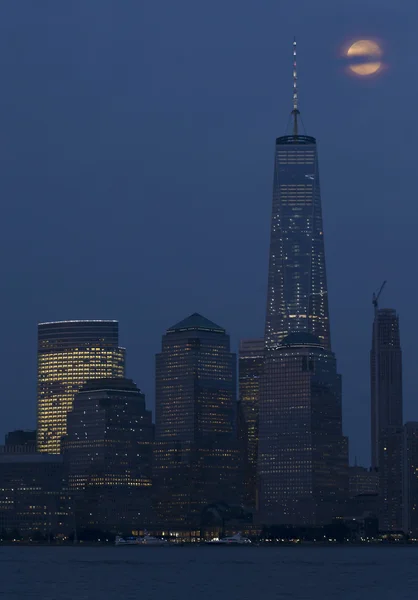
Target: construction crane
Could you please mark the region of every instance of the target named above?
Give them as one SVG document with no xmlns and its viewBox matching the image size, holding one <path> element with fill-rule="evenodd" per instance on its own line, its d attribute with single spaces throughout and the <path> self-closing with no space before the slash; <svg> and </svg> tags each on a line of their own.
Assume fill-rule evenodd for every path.
<svg viewBox="0 0 418 600">
<path fill-rule="evenodd" d="M 386 284 L 386 279 L 382 284 L 377 294 L 374 291 L 372 298 L 372 303 L 374 307 L 374 309 L 375 315 L 376 315 L 378 308 L 378 301 L 381 294 Z"/>
</svg>

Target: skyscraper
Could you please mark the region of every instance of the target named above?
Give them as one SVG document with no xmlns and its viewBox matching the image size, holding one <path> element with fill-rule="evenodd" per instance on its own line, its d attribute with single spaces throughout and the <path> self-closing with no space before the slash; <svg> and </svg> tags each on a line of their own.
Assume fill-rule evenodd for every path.
<svg viewBox="0 0 418 600">
<path fill-rule="evenodd" d="M 265 341 L 267 349 L 276 348 L 289 333 L 297 331 L 307 331 L 317 336 L 324 348 L 330 348 L 330 330 L 328 308 L 328 294 L 325 261 L 323 227 L 317 149 L 315 137 L 299 134 L 299 117 L 296 63 L 296 42 L 294 42 L 294 69 L 293 134 L 282 136 L 276 139 L 272 210 Z"/>
<path fill-rule="evenodd" d="M 380 309 L 376 308 L 373 326 L 371 357 L 370 358 L 371 388 L 371 448 L 372 468 L 379 468 L 379 457 L 381 453 L 380 440 L 382 433 L 387 429 L 397 429 L 403 427 L 402 373 L 402 353 L 400 344 L 399 317 L 394 309 Z"/>
<path fill-rule="evenodd" d="M 39 452 L 60 453 L 62 436 L 66 434 L 67 414 L 72 408 L 75 395 L 88 380 L 101 378 L 124 377 L 125 369 L 125 350 L 118 346 L 118 321 L 92 321 L 81 320 L 40 323 L 38 327 L 38 390 L 37 413 L 37 447 Z"/>
<path fill-rule="evenodd" d="M 336 369 L 336 360 L 334 354 L 323 346 L 318 338 L 307 332 L 296 332 L 286 337 L 278 348 L 267 353 L 264 371 L 262 400 L 260 410 L 259 458 L 260 514 L 263 524 L 322 524 L 330 522 L 348 493 L 348 443 L 342 432 L 341 389 L 341 379 Z"/>
<path fill-rule="evenodd" d="M 405 433 L 403 427 L 388 427 L 379 433 L 379 467 L 378 471 L 379 479 L 379 525 L 381 530 L 390 531 L 398 531 L 402 530 L 404 523 L 404 491 L 405 443 Z"/>
<path fill-rule="evenodd" d="M 67 433 L 62 443 L 65 462 L 67 466 L 70 490 L 76 492 L 79 500 L 78 516 L 85 526 L 95 526 L 106 530 L 127 531 L 150 524 L 151 514 L 152 445 L 155 438 L 151 412 L 146 409 L 145 397 L 132 380 L 121 378 L 91 380 L 86 383 L 75 396 L 73 407 L 67 417 Z"/>
<path fill-rule="evenodd" d="M 245 425 L 246 448 L 248 459 L 248 501 L 253 507 L 256 503 L 256 475 L 258 455 L 258 419 L 262 372 L 263 374 L 264 354 L 264 339 L 252 339 L 250 340 L 241 340 L 239 348 L 239 398 Z"/>
<path fill-rule="evenodd" d="M 218 501 L 232 502 L 238 500 L 237 484 L 240 479 L 240 453 L 235 428 L 236 374 L 236 356 L 230 350 L 230 340 L 224 329 L 199 314 L 195 313 L 168 329 L 162 340 L 162 351 L 156 356 L 156 439 L 154 457 L 155 468 L 154 473 L 158 496 L 158 508 L 160 516 L 166 522 L 198 527 L 202 509 L 211 502 Z"/>
<path fill-rule="evenodd" d="M 261 519 L 271 523 L 295 523 L 320 522 L 331 515 L 331 505 L 337 503 L 347 491 L 347 440 L 342 436 L 341 415 L 341 384 L 331 346 L 319 172 L 316 141 L 314 137 L 300 134 L 296 60 L 296 41 L 293 47 L 293 132 L 276 139 L 265 337 L 265 355 L 259 418 L 259 454 L 258 458 Z"/>
</svg>

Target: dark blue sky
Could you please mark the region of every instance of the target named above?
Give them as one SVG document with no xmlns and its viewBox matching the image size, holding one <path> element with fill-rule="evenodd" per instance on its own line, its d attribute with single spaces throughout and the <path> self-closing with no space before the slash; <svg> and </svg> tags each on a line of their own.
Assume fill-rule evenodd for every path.
<svg viewBox="0 0 418 600">
<path fill-rule="evenodd" d="M 418 419 L 417 394 L 414 383 L 418 327 L 416 263 L 417 179 L 417 123 L 418 81 L 416 72 L 418 3 L 414 0 L 353 0 L 349 3 L 324 0 L 290 2 L 242 0 L 73 0 L 69 2 L 21 0 L 0 5 L 0 93 L 1 303 L 1 342 L 2 388 L 0 431 L 36 425 L 36 322 L 76 318 L 115 318 L 120 320 L 121 342 L 128 350 L 128 373 L 154 402 L 154 354 L 159 350 L 161 335 L 168 326 L 197 310 L 228 329 L 235 348 L 239 338 L 263 334 L 275 135 L 283 134 L 291 107 L 291 46 L 294 34 L 298 37 L 301 113 L 308 133 L 317 136 L 319 145 L 333 344 L 343 376 L 345 430 L 350 436 L 351 454 L 369 461 L 369 390 L 368 367 L 372 317 L 371 294 L 384 278 L 389 280 L 381 304 L 399 309 L 404 353 L 405 419 Z M 381 77 L 366 81 L 346 77 L 338 54 L 349 38 L 381 38 L 389 67 Z"/>
</svg>

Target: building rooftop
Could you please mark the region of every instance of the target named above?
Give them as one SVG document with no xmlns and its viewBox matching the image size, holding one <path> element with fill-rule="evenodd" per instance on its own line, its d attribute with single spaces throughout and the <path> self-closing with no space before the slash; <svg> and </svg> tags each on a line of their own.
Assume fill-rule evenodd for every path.
<svg viewBox="0 0 418 600">
<path fill-rule="evenodd" d="M 209 331 L 214 332 L 225 333 L 225 329 L 216 324 L 198 313 L 193 313 L 192 315 L 174 325 L 167 329 L 167 333 L 177 332 L 184 331 Z"/>
<path fill-rule="evenodd" d="M 317 336 L 305 331 L 299 331 L 291 333 L 282 340 L 281 345 L 289 346 L 294 345 L 318 346 L 323 347 L 323 345 Z"/>
<path fill-rule="evenodd" d="M 89 380 L 84 384 L 80 390 L 80 392 L 93 391 L 123 391 L 121 392 L 131 391 L 140 392 L 135 382 L 131 379 L 123 378 L 102 378 L 100 379 L 95 379 Z"/>
</svg>

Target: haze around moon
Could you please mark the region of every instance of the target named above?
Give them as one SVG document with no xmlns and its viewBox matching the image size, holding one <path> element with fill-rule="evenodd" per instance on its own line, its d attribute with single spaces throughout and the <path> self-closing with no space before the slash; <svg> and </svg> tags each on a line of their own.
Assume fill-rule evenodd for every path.
<svg viewBox="0 0 418 600">
<path fill-rule="evenodd" d="M 369 76 L 377 73 L 382 68 L 383 64 L 380 60 L 382 56 L 382 50 L 378 43 L 371 40 L 363 39 L 355 42 L 349 47 L 346 54 L 347 58 L 353 62 L 348 66 L 351 72 L 359 76 Z"/>
</svg>

